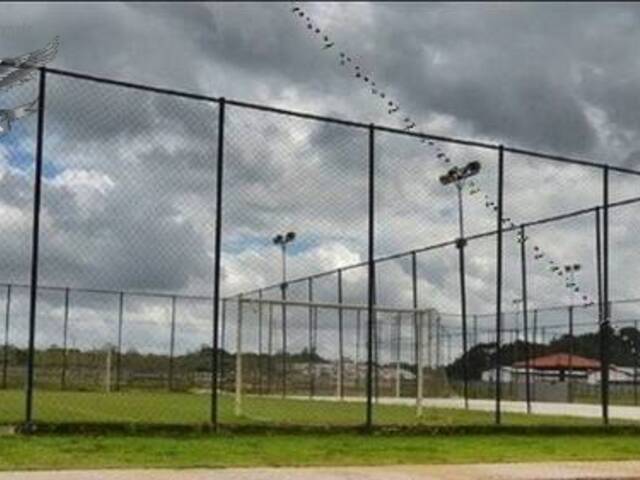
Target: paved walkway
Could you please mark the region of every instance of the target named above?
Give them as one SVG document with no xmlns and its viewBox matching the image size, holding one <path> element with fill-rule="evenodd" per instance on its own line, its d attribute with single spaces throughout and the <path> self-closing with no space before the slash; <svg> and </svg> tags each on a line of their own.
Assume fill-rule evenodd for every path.
<svg viewBox="0 0 640 480">
<path fill-rule="evenodd" d="M 633 462 L 561 463 L 458 465 L 376 467 L 295 468 L 276 468 L 208 470 L 125 470 L 0 473 L 0 480 L 294 480 L 481 480 L 640 480 L 640 461 Z"/>
<path fill-rule="evenodd" d="M 597 404 L 546 402 L 532 402 L 532 413 L 542 415 L 575 416 L 579 417 L 600 418 L 602 414 L 601 406 Z M 640 421 L 640 407 L 609 405 L 609 418 Z M 423 398 L 422 403 L 423 407 L 464 409 L 464 402 L 462 398 Z M 491 412 L 495 411 L 495 400 L 473 399 L 469 401 L 469 408 L 473 410 Z M 526 403 L 522 401 L 508 401 L 502 400 L 501 405 L 502 412 L 521 413 L 526 413 Z M 378 404 L 389 405 L 400 405 L 415 406 L 415 399 L 405 398 L 382 397 L 378 400 Z M 330 396 L 321 397 L 317 396 L 313 400 L 330 401 L 338 401 L 338 397 Z M 363 397 L 345 397 L 342 401 L 353 402 L 364 402 Z M 309 397 L 298 396 L 293 398 L 308 401 Z"/>
</svg>

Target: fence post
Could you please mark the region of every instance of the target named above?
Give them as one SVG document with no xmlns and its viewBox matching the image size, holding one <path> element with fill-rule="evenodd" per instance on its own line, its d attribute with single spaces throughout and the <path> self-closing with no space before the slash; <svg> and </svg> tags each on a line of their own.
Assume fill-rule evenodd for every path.
<svg viewBox="0 0 640 480">
<path fill-rule="evenodd" d="M 357 394 L 359 397 L 360 377 L 360 353 L 361 331 L 361 310 L 357 308 L 356 313 L 356 332 L 355 359 L 355 366 L 354 364 L 355 372 L 355 385 Z"/>
<path fill-rule="evenodd" d="M 467 339 L 467 317 L 466 294 L 466 279 L 465 256 L 466 239 L 460 237 L 455 243 L 459 253 L 459 271 L 461 312 L 462 328 L 462 358 L 463 380 L 463 388 L 464 406 L 467 411 L 469 407 L 468 388 L 468 361 L 467 354 L 468 350 Z"/>
<path fill-rule="evenodd" d="M 638 348 L 638 322 L 636 319 L 634 322 L 635 335 L 634 336 L 634 346 L 632 350 L 634 358 L 634 405 L 638 406 L 638 359 L 639 355 Z"/>
<path fill-rule="evenodd" d="M 504 178 L 504 150 L 501 144 L 498 151 L 498 188 L 497 211 L 497 250 L 496 259 L 497 263 L 496 268 L 496 358 L 495 410 L 495 424 L 501 425 L 501 349 L 502 285 L 503 247 L 503 228 L 502 224 L 503 212 Z"/>
<path fill-rule="evenodd" d="M 30 432 L 33 428 L 33 403 L 35 352 L 36 318 L 38 278 L 39 254 L 39 234 L 41 202 L 42 171 L 43 161 L 46 82 L 46 72 L 45 68 L 40 68 L 37 129 L 37 139 L 35 159 L 34 188 L 31 266 L 29 316 L 29 333 L 27 369 L 26 404 L 26 429 Z"/>
<path fill-rule="evenodd" d="M 338 269 L 337 274 L 337 293 L 339 306 L 338 309 L 338 319 L 339 337 L 338 354 L 337 389 L 337 397 L 343 400 L 344 392 L 344 351 L 343 322 L 343 307 L 342 309 L 343 296 L 342 270 Z"/>
<path fill-rule="evenodd" d="M 217 156 L 216 161 L 216 200 L 215 239 L 213 291 L 213 309 L 211 373 L 211 423 L 216 430 L 218 426 L 218 363 L 220 359 L 222 364 L 224 359 L 219 356 L 219 334 L 220 282 L 221 260 L 222 221 L 223 215 L 223 188 L 224 154 L 225 98 L 220 98 L 218 105 Z"/>
<path fill-rule="evenodd" d="M 397 341 L 396 348 L 396 368 L 395 391 L 395 396 L 400 399 L 401 395 L 401 348 L 402 326 L 402 318 L 400 313 L 398 313 L 396 323 L 396 334 L 397 332 L 396 341 Z"/>
<path fill-rule="evenodd" d="M 262 356 L 263 334 L 263 292 L 261 288 L 258 293 L 259 304 L 258 305 L 258 362 L 257 366 L 258 380 L 258 391 L 259 395 L 263 395 L 263 360 Z"/>
<path fill-rule="evenodd" d="M 422 312 L 416 316 L 419 318 L 417 319 L 416 340 L 417 368 L 416 377 L 417 381 L 416 402 L 416 413 L 419 418 L 422 414 L 422 404 L 424 380 L 423 341 L 424 315 Z M 428 314 L 430 319 L 432 314 L 430 310 Z"/>
<path fill-rule="evenodd" d="M 418 320 L 418 314 L 417 310 L 418 300 L 417 277 L 417 255 L 414 250 L 411 254 L 411 266 L 412 288 L 412 305 L 413 309 L 414 337 L 415 341 L 414 348 L 414 356 L 416 364 L 416 382 L 418 382 L 418 377 L 419 361 L 418 363 L 419 352 L 418 335 L 419 337 Z"/>
<path fill-rule="evenodd" d="M 375 288 L 375 265 L 374 261 L 375 219 L 375 155 L 374 151 L 375 143 L 375 128 L 373 124 L 369 125 L 368 161 L 369 159 L 368 170 L 368 316 L 367 339 L 367 391 L 366 414 L 366 429 L 371 430 L 373 422 L 373 347 Z"/>
<path fill-rule="evenodd" d="M 220 338 L 218 342 L 219 347 L 217 353 L 218 369 L 217 367 L 218 375 L 218 389 L 224 389 L 224 383 L 225 369 L 224 358 L 226 343 L 226 332 L 227 302 L 227 298 L 220 299 L 221 305 L 221 317 Z"/>
<path fill-rule="evenodd" d="M 601 311 L 602 318 L 600 323 L 601 357 L 601 394 L 603 423 L 608 426 L 609 420 L 609 339 L 610 317 L 609 292 L 609 221 L 608 217 L 609 203 L 609 167 L 605 165 L 603 169 L 603 204 L 602 208 L 603 212 L 602 225 L 602 286 Z"/>
<path fill-rule="evenodd" d="M 569 338 L 569 357 L 568 368 L 569 374 L 567 379 L 568 395 L 568 399 L 569 403 L 573 403 L 573 367 L 574 345 L 574 306 L 570 305 L 568 308 L 568 316 Z"/>
<path fill-rule="evenodd" d="M 118 314 L 117 339 L 116 362 L 116 386 L 115 390 L 120 392 L 121 380 L 121 367 L 122 345 L 123 328 L 124 312 L 124 292 L 120 292 L 118 299 Z"/>
<path fill-rule="evenodd" d="M 238 298 L 237 315 L 236 342 L 236 369 L 235 376 L 235 399 L 234 412 L 236 416 L 242 415 L 242 386 L 243 379 L 242 350 L 242 338 L 243 312 L 242 298 L 241 294 Z"/>
<path fill-rule="evenodd" d="M 9 344 L 10 320 L 11 298 L 12 287 L 9 283 L 7 286 L 6 298 L 5 311 L 5 321 L 4 340 L 3 363 L 3 373 L 2 388 L 7 390 L 8 384 L 8 366 Z"/>
<path fill-rule="evenodd" d="M 174 390 L 174 385 L 173 381 L 174 377 L 174 365 L 175 343 L 176 321 L 176 297 L 174 294 L 171 298 L 171 314 L 170 337 L 170 344 L 169 367 L 169 377 L 168 386 L 170 391 Z"/>
<path fill-rule="evenodd" d="M 526 241 L 527 241 L 526 232 L 523 224 L 520 228 L 520 246 L 521 266 L 522 298 L 523 322 L 525 349 L 525 359 L 526 403 L 527 413 L 531 413 L 531 391 L 530 364 L 531 350 L 529 340 L 528 309 L 528 295 L 527 272 Z"/>
<path fill-rule="evenodd" d="M 312 305 L 313 299 L 313 278 L 309 276 L 307 288 L 308 292 L 307 296 L 309 304 L 308 313 L 308 334 L 309 356 L 308 364 L 309 386 L 309 395 L 311 399 L 314 397 L 315 391 L 315 380 L 313 359 L 314 353 L 313 331 L 314 327 L 314 310 Z"/>
<path fill-rule="evenodd" d="M 69 297 L 70 291 L 68 287 L 64 290 L 64 306 L 63 329 L 63 350 L 61 380 L 61 390 L 66 390 L 66 378 L 68 363 L 68 333 L 69 311 Z"/>
<path fill-rule="evenodd" d="M 273 322 L 274 318 L 273 311 L 273 305 L 270 301 L 268 311 L 268 342 L 267 377 L 267 393 L 271 394 L 272 390 L 273 378 Z"/>
</svg>

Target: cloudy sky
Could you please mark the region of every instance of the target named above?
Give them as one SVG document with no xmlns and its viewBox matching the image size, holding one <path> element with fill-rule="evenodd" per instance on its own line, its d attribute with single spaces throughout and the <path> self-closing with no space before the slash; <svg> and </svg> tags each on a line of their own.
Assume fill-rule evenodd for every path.
<svg viewBox="0 0 640 480">
<path fill-rule="evenodd" d="M 4 4 L 0 28 L 0 57 L 12 57 L 41 48 L 57 34 L 62 45 L 50 66 L 131 81 L 399 127 L 415 121 L 417 131 L 469 138 L 582 157 L 640 170 L 639 89 L 640 61 L 636 55 L 640 9 L 633 4 L 408 4 L 394 3 L 304 3 L 302 18 L 290 3 L 240 4 Z M 218 106 L 52 76 L 48 78 L 43 206 L 41 282 L 48 285 L 211 295 Z M 279 282 L 279 252 L 269 243 L 273 234 L 295 228 L 299 236 L 291 250 L 289 273 L 298 277 L 361 262 L 367 253 L 367 131 L 229 107 L 226 120 L 224 193 L 223 288 L 226 295 Z M 465 191 L 467 233 L 494 229 L 495 218 L 485 199 L 495 200 L 496 152 L 442 144 L 430 148 L 416 139 L 381 133 L 376 136 L 377 180 L 377 256 L 392 254 L 448 240 L 457 236 L 455 193 L 436 182 L 445 166 L 435 154 L 440 150 L 455 164 L 479 159 L 484 171 Z M 601 172 L 522 157 L 507 156 L 505 215 L 516 223 L 597 205 L 601 200 Z M 5 282 L 28 282 L 35 119 L 31 116 L 1 138 L 0 222 L 3 231 L 1 265 Z M 529 231 L 530 291 L 532 305 L 541 307 L 575 300 L 545 262 L 581 262 L 580 292 L 596 298 L 594 217 L 589 215 Z M 455 313 L 458 309 L 457 251 L 452 246 L 417 256 L 421 305 Z M 631 279 L 640 275 L 635 246 L 638 206 L 617 209 L 612 215 L 612 299 L 640 296 Z M 495 295 L 495 243 L 489 239 L 470 243 L 467 253 L 470 312 L 492 312 Z M 72 301 L 79 326 L 94 344 L 112 339 L 116 300 L 77 294 Z M 378 296 L 381 303 L 411 306 L 411 263 L 406 258 L 379 266 Z M 130 325 L 166 325 L 170 318 L 168 302 L 131 299 L 125 306 Z M 520 295 L 519 246 L 509 234 L 506 244 L 505 306 Z M 51 328 L 41 341 L 52 344 L 62 315 L 61 293 L 43 296 L 42 324 Z M 366 273 L 358 268 L 344 273 L 345 298 L 352 303 L 365 302 Z M 206 343 L 207 309 L 192 305 L 183 309 L 183 322 L 203 326 L 202 334 L 189 334 L 189 347 Z M 613 175 L 612 196 L 614 201 L 639 195 L 640 179 Z M 2 109 L 34 98 L 36 82 L 0 93 Z M 336 300 L 336 276 L 316 281 L 315 299 Z M 306 299 L 308 285 L 291 286 L 290 295 Z M 543 259 L 534 260 L 534 244 L 546 253 Z M 376 81 L 376 95 L 363 77 Z M 390 100 L 401 110 L 388 114 Z M 156 342 L 166 344 L 165 328 Z M 364 73 L 356 79 L 354 64 Z M 620 317 L 634 316 L 629 308 Z"/>
</svg>

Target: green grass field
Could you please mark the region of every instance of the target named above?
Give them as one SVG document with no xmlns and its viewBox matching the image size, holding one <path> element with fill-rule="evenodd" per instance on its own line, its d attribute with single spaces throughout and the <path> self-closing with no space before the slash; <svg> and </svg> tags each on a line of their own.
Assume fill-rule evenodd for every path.
<svg viewBox="0 0 640 480">
<path fill-rule="evenodd" d="M 36 391 L 34 403 L 35 421 L 47 423 L 67 423 L 189 425 L 207 424 L 210 417 L 210 397 L 205 394 L 155 392 L 132 392 L 112 393 L 41 391 Z M 243 403 L 243 415 L 235 416 L 233 409 L 233 398 L 228 395 L 220 395 L 219 419 L 222 424 L 235 425 L 341 426 L 361 426 L 365 420 L 365 405 L 360 403 L 297 400 L 268 397 L 245 397 Z M 395 426 L 427 425 L 434 426 L 491 425 L 494 418 L 493 413 L 452 409 L 425 409 L 423 415 L 417 419 L 414 407 L 379 405 L 374 407 L 374 424 L 381 426 Z M 536 425 L 564 426 L 599 425 L 601 420 L 573 417 L 557 417 L 506 413 L 504 417 L 504 423 L 514 425 Z M 0 424 L 18 424 L 24 419 L 24 393 L 20 391 L 0 391 Z"/>
<path fill-rule="evenodd" d="M 374 423 L 382 427 L 416 426 L 418 429 L 386 428 L 368 434 L 355 430 L 320 428 L 328 426 L 345 427 L 363 425 L 365 417 L 364 404 L 251 397 L 244 398 L 244 415 L 233 415 L 233 398 L 227 394 L 220 397 L 220 418 L 223 428 L 219 434 L 198 433 L 197 425 L 206 425 L 209 419 L 210 397 L 206 394 L 131 392 L 116 393 L 76 392 L 40 391 L 35 396 L 35 416 L 44 428 L 36 435 L 0 435 L 0 470 L 159 467 L 160 468 L 340 465 L 360 465 L 580 460 L 623 460 L 640 458 L 640 429 L 621 427 L 601 428 L 599 419 L 511 414 L 504 414 L 504 427 L 493 427 L 493 413 L 450 409 L 426 409 L 422 417 L 417 420 L 413 406 L 375 406 Z M 0 396 L 0 424 L 18 424 L 23 420 L 24 394 L 18 391 L 1 391 Z M 181 425 L 197 427 L 179 430 L 174 428 Z"/>
<path fill-rule="evenodd" d="M 554 435 L 518 435 L 497 433 L 489 435 L 365 435 L 353 433 L 331 434 L 239 434 L 163 436 L 127 436 L 119 435 L 97 436 L 77 435 L 13 436 L 0 437 L 0 470 L 108 468 L 211 468 L 268 466 L 359 465 L 557 461 L 637 460 L 640 456 L 640 442 L 637 435 L 624 434 Z"/>
</svg>

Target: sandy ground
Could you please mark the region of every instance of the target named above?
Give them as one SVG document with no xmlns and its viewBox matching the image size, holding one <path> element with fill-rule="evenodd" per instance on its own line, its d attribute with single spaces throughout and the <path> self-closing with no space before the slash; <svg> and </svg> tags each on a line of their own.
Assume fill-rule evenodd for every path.
<svg viewBox="0 0 640 480">
<path fill-rule="evenodd" d="M 513 464 L 454 465 L 378 467 L 292 468 L 229 469 L 223 470 L 129 470 L 83 471 L 0 473 L 0 480 L 173 480 L 352 480 L 407 480 L 411 479 L 430 480 L 603 480 L 640 480 L 640 461 L 632 462 L 579 462 L 557 463 Z"/>
</svg>

